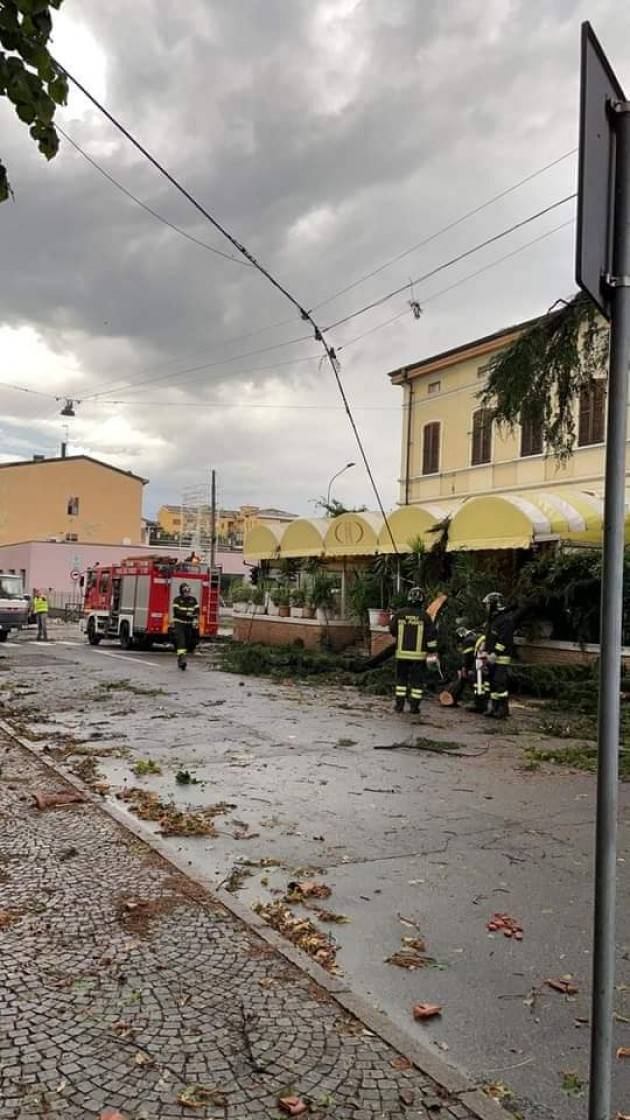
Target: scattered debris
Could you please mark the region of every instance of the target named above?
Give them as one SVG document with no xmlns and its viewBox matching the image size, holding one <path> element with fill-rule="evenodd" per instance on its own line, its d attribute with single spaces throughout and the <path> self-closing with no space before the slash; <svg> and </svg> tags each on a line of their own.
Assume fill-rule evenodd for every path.
<svg viewBox="0 0 630 1120">
<path fill-rule="evenodd" d="M 569 996 L 574 996 L 578 994 L 579 989 L 572 981 L 572 977 L 568 975 L 560 978 L 547 978 L 544 982 L 547 986 L 560 993 Z"/>
<path fill-rule="evenodd" d="M 202 1108 L 207 1104 L 211 1104 L 220 1107 L 225 1107 L 226 1103 L 226 1097 L 224 1092 L 214 1087 L 208 1087 L 198 1084 L 187 1085 L 177 1096 L 177 1100 L 183 1107 L 194 1109 Z"/>
<path fill-rule="evenodd" d="M 214 817 L 229 812 L 235 808 L 234 804 L 222 802 L 196 810 L 177 808 L 173 802 L 167 803 L 162 802 L 157 794 L 137 787 L 132 787 L 116 794 L 117 798 L 130 804 L 132 810 L 140 819 L 159 822 L 159 832 L 165 836 L 206 836 L 214 837 L 218 835 L 214 823 Z"/>
<path fill-rule="evenodd" d="M 117 916 L 120 923 L 127 931 L 137 936 L 143 936 L 149 933 L 151 921 L 158 916 L 166 915 L 186 903 L 186 897 L 174 894 L 167 894 L 155 899 L 148 899 L 121 897 L 118 901 Z"/>
<path fill-rule="evenodd" d="M 318 916 L 319 920 L 327 923 L 344 924 L 348 923 L 351 920 L 345 915 L 341 914 L 319 907 L 313 907 Z"/>
<path fill-rule="evenodd" d="M 401 1088 L 399 1091 L 399 1098 L 401 1102 L 407 1107 L 411 1107 L 413 1105 L 415 1098 L 415 1094 L 413 1090 L 408 1088 Z"/>
<path fill-rule="evenodd" d="M 75 847 L 71 846 L 61 850 L 58 856 L 59 862 L 64 862 L 77 857 L 79 854 L 79 850 Z"/>
<path fill-rule="evenodd" d="M 36 792 L 32 794 L 37 808 L 42 811 L 51 808 L 64 807 L 68 805 L 86 802 L 86 796 L 77 790 L 68 789 L 64 790 L 60 790 L 49 793 L 43 792 Z"/>
<path fill-rule="evenodd" d="M 268 903 L 257 903 L 253 908 L 266 923 L 310 956 L 327 971 L 332 972 L 337 971 L 335 960 L 338 947 L 334 940 L 316 928 L 308 918 L 297 918 L 282 901 Z"/>
<path fill-rule="evenodd" d="M 154 1063 L 154 1058 L 150 1055 L 144 1051 L 138 1050 L 135 1055 L 135 1064 L 142 1067 L 145 1066 L 152 1066 Z"/>
<path fill-rule="evenodd" d="M 414 1019 L 418 1021 L 424 1021 L 437 1016 L 441 1015 L 442 1011 L 441 1005 L 424 1003 L 419 1003 L 413 1007 L 412 1012 Z"/>
<path fill-rule="evenodd" d="M 113 1108 L 105 1108 L 100 1114 L 100 1120 L 125 1120 L 125 1117 L 117 1109 Z M 61 1091 L 60 1089 L 57 1089 L 57 1093 Z"/>
<path fill-rule="evenodd" d="M 512 1100 L 514 1095 L 511 1089 L 504 1083 L 500 1081 L 495 1081 L 484 1084 L 483 1089 L 484 1093 L 492 1099 L 500 1103 Z"/>
<path fill-rule="evenodd" d="M 562 1078 L 561 1089 L 568 1095 L 574 1097 L 579 1097 L 583 1096 L 586 1083 L 574 1072 L 564 1072 Z"/>
<path fill-rule="evenodd" d="M 326 899 L 330 897 L 332 893 L 331 888 L 325 884 L 317 883 L 314 881 L 292 881 L 288 883 L 287 894 L 284 899 L 289 902 L 301 902 L 305 899 L 315 898 L 316 899 Z"/>
<path fill-rule="evenodd" d="M 393 953 L 390 957 L 385 958 L 385 962 L 405 969 L 412 970 L 423 968 L 435 963 L 433 959 L 408 949 L 404 949 Z"/>
<path fill-rule="evenodd" d="M 300 1098 L 296 1096 L 289 1096 L 278 1099 L 278 1105 L 281 1111 L 290 1116 L 298 1116 L 302 1115 L 308 1111 L 308 1105 Z"/>
<path fill-rule="evenodd" d="M 148 759 L 139 759 L 132 767 L 133 773 L 137 776 L 154 775 L 158 775 L 162 773 L 161 765 L 152 759 Z"/>
<path fill-rule="evenodd" d="M 523 940 L 523 928 L 518 922 L 507 914 L 503 913 L 494 913 L 487 923 L 487 929 L 491 932 L 502 932 L 506 938 L 513 938 L 518 941 Z"/>
<path fill-rule="evenodd" d="M 14 909 L 0 909 L 0 931 L 8 928 L 22 917 L 21 911 Z"/>
<path fill-rule="evenodd" d="M 407 1058 L 403 1056 L 400 1056 L 390 1061 L 390 1066 L 397 1071 L 402 1071 L 412 1069 L 412 1062 Z"/>
<path fill-rule="evenodd" d="M 617 1059 L 630 1058 L 630 1047 L 621 1046 L 617 1048 L 616 1055 Z"/>
<path fill-rule="evenodd" d="M 337 739 L 336 747 L 349 747 L 357 745 L 357 741 L 350 738 L 342 738 Z"/>
<path fill-rule="evenodd" d="M 201 784 L 200 780 L 190 773 L 190 771 L 181 769 L 176 772 L 175 777 L 176 783 L 180 785 Z"/>
<path fill-rule="evenodd" d="M 247 866 L 238 862 L 234 866 L 228 876 L 219 886 L 224 886 L 229 893 L 236 893 L 242 886 L 245 880 L 253 875 L 253 871 Z"/>
</svg>

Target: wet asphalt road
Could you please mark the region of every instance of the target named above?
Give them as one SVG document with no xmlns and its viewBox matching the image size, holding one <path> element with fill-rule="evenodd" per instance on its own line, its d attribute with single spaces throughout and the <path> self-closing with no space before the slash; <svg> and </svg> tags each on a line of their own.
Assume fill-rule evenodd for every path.
<svg viewBox="0 0 630 1120">
<path fill-rule="evenodd" d="M 198 868 L 221 884 L 240 860 L 275 860 L 280 866 L 251 869 L 237 895 L 245 904 L 273 900 L 291 879 L 315 872 L 333 889 L 326 907 L 349 918 L 349 923 L 325 927 L 341 945 L 337 961 L 355 989 L 387 1012 L 395 1022 L 481 1082 L 502 1082 L 526 1120 L 563 1120 L 586 1115 L 586 1098 L 567 1095 L 562 1086 L 566 1074 L 587 1081 L 593 836 L 595 782 L 592 775 L 545 769 L 524 770 L 524 746 L 541 743 L 536 714 L 520 708 L 508 728 L 427 703 L 420 723 L 391 714 L 386 700 L 360 697 L 353 689 L 275 683 L 216 672 L 207 653 L 193 659 L 186 674 L 178 672 L 170 652 L 124 653 L 114 645 L 89 648 L 72 628 L 59 627 L 59 640 L 43 647 L 24 635 L 0 648 L 0 697 L 44 745 L 65 732 L 92 743 L 96 752 L 117 746 L 125 757 L 99 757 L 99 769 L 115 791 L 138 784 L 182 805 L 233 802 L 233 813 L 217 818 L 218 839 L 168 840 Z M 630 786 L 621 786 L 616 1046 L 630 1046 Z M 406 936 L 423 936 L 436 966 L 408 972 L 385 962 Z M 494 911 L 507 912 L 524 926 L 522 943 L 487 932 L 486 923 Z M 417 749 L 373 750 L 413 738 L 457 742 L 458 756 Z M 615 1062 L 615 1108 L 630 1111 L 630 1059 Z M 422 1026 L 411 1021 L 410 1007 L 420 1001 L 441 1003 L 443 1016 Z M 570 974 L 580 991 L 571 999 L 546 987 L 544 980 Z M 137 779 L 129 768 L 140 758 L 158 761 L 163 774 Z M 187 768 L 201 784 L 178 787 L 174 773 Z"/>
</svg>

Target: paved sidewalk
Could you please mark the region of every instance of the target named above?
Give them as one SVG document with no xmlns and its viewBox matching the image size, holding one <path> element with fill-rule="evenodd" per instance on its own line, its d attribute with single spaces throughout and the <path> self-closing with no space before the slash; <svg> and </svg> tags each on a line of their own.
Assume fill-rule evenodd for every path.
<svg viewBox="0 0 630 1120">
<path fill-rule="evenodd" d="M 6 740 L 0 743 L 0 1120 L 22 1120 L 55 1114 L 71 1120 L 98 1117 L 105 1107 L 118 1108 L 128 1120 L 184 1116 L 277 1117 L 279 1098 L 292 1094 L 311 1099 L 311 1115 L 358 1120 L 401 1117 L 470 1120 L 474 1115 L 458 1096 L 450 1096 L 417 1068 L 406 1068 L 395 1050 L 348 1013 L 307 975 L 92 802 L 41 811 L 34 806 L 33 792 L 69 789 L 60 777 L 18 745 Z"/>
</svg>

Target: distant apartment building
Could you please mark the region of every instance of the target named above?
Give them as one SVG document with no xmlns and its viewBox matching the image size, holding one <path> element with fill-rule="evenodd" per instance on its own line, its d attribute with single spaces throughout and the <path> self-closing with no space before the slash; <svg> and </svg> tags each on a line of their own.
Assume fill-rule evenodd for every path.
<svg viewBox="0 0 630 1120">
<path fill-rule="evenodd" d="M 210 540 L 212 515 L 210 506 L 204 505 L 195 507 L 179 505 L 162 505 L 157 513 L 158 531 L 153 539 L 159 540 L 159 529 L 169 537 L 192 543 L 196 541 L 202 545 Z M 216 532 L 218 543 L 232 547 L 242 547 L 244 535 L 255 522 L 262 520 L 276 524 L 286 524 L 297 518 L 296 514 L 273 508 L 263 508 L 252 505 L 245 505 L 235 509 L 217 509 L 216 518 Z"/>
<path fill-rule="evenodd" d="M 71 455 L 58 458 L 35 457 L 29 460 L 0 464 L 0 545 L 29 541 L 61 541 L 121 545 L 136 545 L 142 542 L 142 504 L 145 479 L 85 455 Z"/>
</svg>

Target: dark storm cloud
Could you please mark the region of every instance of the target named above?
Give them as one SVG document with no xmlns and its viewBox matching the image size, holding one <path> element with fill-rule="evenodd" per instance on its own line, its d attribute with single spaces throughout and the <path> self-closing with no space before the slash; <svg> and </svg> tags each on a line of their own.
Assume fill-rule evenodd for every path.
<svg viewBox="0 0 630 1120">
<path fill-rule="evenodd" d="M 451 4 L 413 0 L 202 0 L 175 6 L 162 1 L 65 0 L 64 20 L 86 24 L 107 56 L 106 103 L 218 217 L 242 237 L 308 306 L 575 144 L 578 34 L 586 5 L 570 0 L 464 0 Z M 16 191 L 16 203 L 0 208 L 1 324 L 34 326 L 54 352 L 74 354 L 85 372 L 75 391 L 121 383 L 247 352 L 303 333 L 300 322 L 231 345 L 226 340 L 290 316 L 292 309 L 257 276 L 182 239 L 124 198 L 67 144 L 50 166 L 39 157 L 5 103 L 0 105 L 3 151 Z M 85 426 L 76 438 L 91 439 L 95 450 L 136 445 L 161 495 L 191 480 L 210 458 L 221 463 L 240 494 L 303 508 L 308 497 L 321 491 L 322 460 L 356 457 L 341 414 L 309 412 L 249 413 L 134 407 L 124 408 L 121 436 L 85 406 Z M 427 310 L 419 329 L 410 318 L 357 344 L 344 355 L 344 371 L 354 403 L 398 403 L 383 375 L 386 369 L 538 311 L 571 288 L 570 234 L 562 234 Z M 164 383 L 126 395 L 137 401 L 170 394 L 177 406 L 190 395 L 244 394 L 247 380 L 257 382 L 260 401 L 333 402 L 333 388 L 315 362 L 279 366 L 273 382 L 268 366 L 315 351 L 309 343 L 198 372 L 180 393 Z M 574 167 L 570 161 L 500 205 L 321 310 L 325 324 L 572 189 Z M 59 117 L 69 133 L 138 196 L 198 237 L 228 248 L 204 221 L 95 113 L 73 92 L 69 111 Z M 392 411 L 358 414 L 388 502 L 395 498 L 400 418 Z M 610 0 L 597 0 L 588 10 L 621 72 L 630 72 L 630 13 Z M 337 345 L 404 308 L 405 296 L 334 334 Z M 374 504 L 359 473 L 355 473 L 356 497 Z M 422 296 L 465 274 L 462 269 L 444 276 Z M 238 371 L 263 366 L 259 377 Z M 12 415 L 22 403 L 10 397 Z"/>
</svg>

